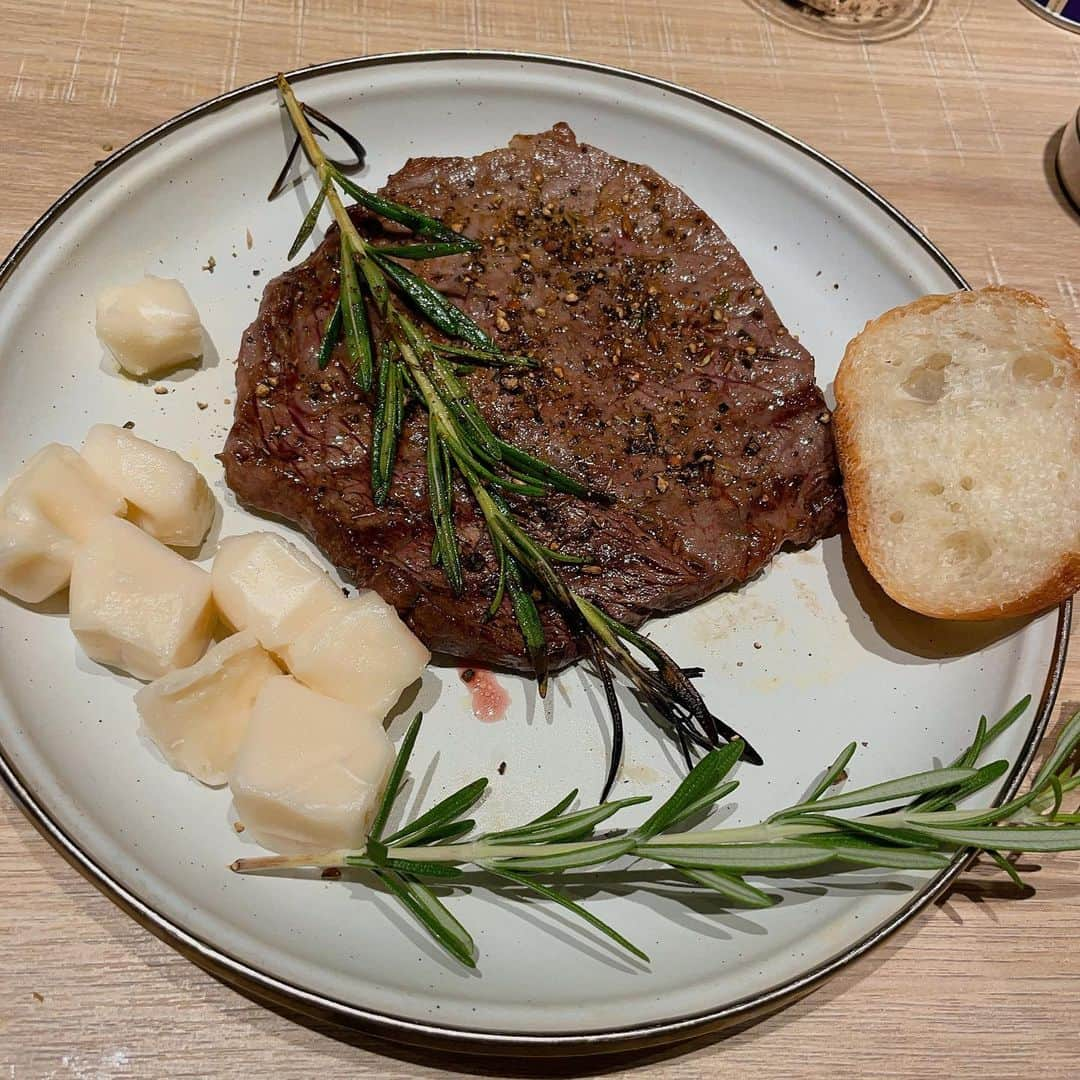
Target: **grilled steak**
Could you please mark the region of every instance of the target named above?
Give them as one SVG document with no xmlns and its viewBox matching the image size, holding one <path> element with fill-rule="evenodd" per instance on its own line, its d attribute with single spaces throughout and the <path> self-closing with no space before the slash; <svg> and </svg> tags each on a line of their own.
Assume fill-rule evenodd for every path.
<svg viewBox="0 0 1080 1080">
<path fill-rule="evenodd" d="M 652 170 L 579 143 L 565 124 L 473 158 L 414 158 L 390 179 L 382 193 L 445 221 L 483 244 L 482 252 L 411 264 L 473 317 L 507 352 L 530 353 L 542 361 L 538 370 L 523 373 L 478 369 L 466 384 L 496 432 L 615 497 L 610 507 L 563 496 L 519 503 L 520 520 L 548 543 L 589 556 L 590 567 L 564 570 L 575 589 L 629 625 L 685 607 L 759 571 L 783 543 L 809 544 L 832 530 L 843 507 L 827 412 L 814 379 L 812 358 L 788 332 L 742 258 L 717 225 L 683 193 Z M 457 491 L 455 511 L 465 570 L 466 593 L 456 598 L 431 560 L 433 533 L 426 493 L 426 418 L 416 405 L 406 422 L 390 500 L 381 510 L 372 503 L 369 458 L 371 409 L 351 379 L 342 345 L 324 373 L 315 364 L 320 336 L 338 293 L 338 244 L 332 235 L 305 263 L 271 281 L 239 353 L 234 423 L 223 455 L 228 483 L 244 505 L 297 523 L 348 578 L 390 600 L 430 649 L 486 664 L 526 670 L 521 639 L 508 604 L 489 622 L 483 618 L 498 576 L 483 524 L 464 487 Z M 543 612 L 553 668 L 577 657 L 577 647 L 556 612 Z M 383 227 L 357 210 L 360 229 L 378 239 Z"/>
</svg>

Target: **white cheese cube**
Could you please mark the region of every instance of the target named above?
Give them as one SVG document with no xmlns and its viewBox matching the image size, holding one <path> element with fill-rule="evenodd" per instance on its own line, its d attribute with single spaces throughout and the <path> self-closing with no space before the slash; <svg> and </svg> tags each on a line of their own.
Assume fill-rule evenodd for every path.
<svg viewBox="0 0 1080 1080">
<path fill-rule="evenodd" d="M 174 669 L 189 666 L 203 655 L 210 641 L 214 618 L 209 574 L 125 521 L 111 518 L 100 522 L 74 557 L 69 594 L 70 626 L 91 659 L 120 669 L 144 680 L 155 679 Z"/>
<path fill-rule="evenodd" d="M 90 429 L 82 449 L 82 456 L 102 479 L 126 498 L 129 505 L 128 519 L 156 539 L 173 546 L 192 547 L 199 545 L 207 534 L 213 519 L 215 503 L 207 482 L 195 467 L 175 452 L 140 438 L 117 426 L 101 424 Z"/>
<path fill-rule="evenodd" d="M 27 603 L 38 603 L 66 587 L 77 545 L 101 519 L 126 512 L 127 504 L 120 494 L 100 480 L 86 462 L 72 448 L 52 443 L 38 452 L 0 495 L 0 589 Z"/>
<path fill-rule="evenodd" d="M 171 766 L 211 786 L 224 785 L 239 746 L 246 732 L 256 696 L 267 679 L 282 674 L 273 660 L 251 634 L 241 633 L 216 644 L 195 665 L 169 673 L 138 690 L 134 701 L 146 730 Z"/>
<path fill-rule="evenodd" d="M 124 498 L 97 475 L 87 462 L 70 447 L 55 443 L 48 445 L 31 458 L 22 472 L 14 477 L 0 499 L 0 515 L 9 519 L 28 520 L 39 518 L 59 532 L 80 543 L 85 540 L 90 531 L 105 517 L 125 514 L 127 507 Z"/>
<path fill-rule="evenodd" d="M 303 687 L 288 675 L 268 679 L 259 691 L 245 737 L 236 756 L 229 780 L 238 815 L 247 832 L 261 845 L 282 854 L 361 847 L 395 754 L 377 714 L 336 701 Z"/>
<path fill-rule="evenodd" d="M 178 280 L 148 276 L 134 284 L 107 288 L 97 297 L 96 330 L 98 338 L 127 372 L 138 377 L 154 376 L 200 357 L 204 351 L 202 327 L 199 316 L 187 291 Z"/>
<path fill-rule="evenodd" d="M 310 688 L 385 716 L 405 688 L 420 677 L 431 656 L 423 644 L 404 624 L 393 607 L 384 601 L 373 591 L 366 591 L 347 601 L 341 600 L 332 608 L 318 615 L 281 653 L 290 673 Z"/>
<path fill-rule="evenodd" d="M 259 532 L 224 539 L 214 560 L 212 574 L 214 599 L 222 615 L 236 630 L 250 630 L 265 648 L 275 653 L 293 640 L 310 621 L 342 600 L 342 594 L 326 573 L 296 547 L 274 533 Z"/>
<path fill-rule="evenodd" d="M 0 517 L 0 590 L 7 593 L 26 603 L 40 603 L 68 585 L 75 549 L 74 542 L 40 520 L 13 520 Z"/>
</svg>

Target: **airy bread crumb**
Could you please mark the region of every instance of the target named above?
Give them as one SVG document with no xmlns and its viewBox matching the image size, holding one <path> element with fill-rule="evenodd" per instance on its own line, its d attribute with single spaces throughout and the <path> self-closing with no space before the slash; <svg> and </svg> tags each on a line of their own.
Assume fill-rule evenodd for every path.
<svg viewBox="0 0 1080 1080">
<path fill-rule="evenodd" d="M 848 346 L 836 379 L 835 437 L 845 484 L 851 535 L 865 564 L 887 593 L 904 606 L 933 617 L 973 620 L 1034 613 L 1060 602 L 1080 588 L 1080 353 L 1061 324 L 1038 297 L 1008 287 L 925 297 L 874 319 Z"/>
</svg>

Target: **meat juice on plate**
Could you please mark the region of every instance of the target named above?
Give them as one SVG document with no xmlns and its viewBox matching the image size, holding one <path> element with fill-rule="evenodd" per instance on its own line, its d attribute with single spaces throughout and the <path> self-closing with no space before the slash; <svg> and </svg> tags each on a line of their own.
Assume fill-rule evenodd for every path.
<svg viewBox="0 0 1080 1080">
<path fill-rule="evenodd" d="M 484 669 L 470 668 L 459 669 L 461 679 L 469 689 L 472 702 L 473 713 L 481 722 L 490 723 L 499 721 L 505 718 L 510 702 L 510 694 L 499 682 L 493 673 Z"/>
</svg>

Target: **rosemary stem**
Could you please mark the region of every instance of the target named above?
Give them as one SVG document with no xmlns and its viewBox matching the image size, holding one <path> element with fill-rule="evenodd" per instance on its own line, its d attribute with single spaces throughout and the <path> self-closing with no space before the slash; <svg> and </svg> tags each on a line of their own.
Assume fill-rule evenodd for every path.
<svg viewBox="0 0 1080 1080">
<path fill-rule="evenodd" d="M 347 212 L 334 183 L 334 171 L 318 144 L 300 104 L 291 86 L 282 74 L 277 75 L 277 84 L 290 117 L 308 159 L 317 174 L 320 183 L 327 187 L 327 200 L 337 224 L 355 251 L 361 254 L 366 253 L 367 247 Z"/>
<path fill-rule="evenodd" d="M 470 866 L 491 875 L 490 881 L 473 876 L 463 879 L 471 888 L 498 888 L 504 880 L 553 902 L 640 959 L 649 958 L 611 926 L 577 902 L 569 890 L 580 884 L 563 872 L 610 865 L 627 856 L 636 861 L 622 871 L 633 887 L 649 887 L 655 871 L 635 878 L 639 861 L 663 868 L 663 880 L 705 888 L 736 905 L 765 909 L 780 899 L 745 880 L 747 874 L 766 877 L 814 868 L 814 873 L 830 873 L 830 866 L 940 872 L 959 851 L 970 849 L 986 854 L 1021 887 L 1023 882 L 1003 852 L 1080 851 L 1080 814 L 1060 812 L 1063 791 L 1080 786 L 1070 760 L 1080 746 L 1080 710 L 1068 722 L 1027 796 L 987 809 L 959 812 L 949 808 L 1001 778 L 1004 760 L 976 767 L 988 737 L 985 719 L 959 763 L 831 795 L 827 794 L 853 756 L 854 743 L 843 750 L 803 800 L 757 824 L 684 833 L 678 830 L 697 813 L 715 806 L 739 785 L 727 777 L 743 749 L 740 741 L 704 755 L 673 793 L 638 826 L 597 835 L 595 828 L 625 807 L 651 801 L 647 795 L 571 811 L 576 789 L 543 814 L 513 829 L 472 835 L 476 822 L 466 818 L 488 786 L 482 778 L 460 788 L 385 839 L 382 832 L 403 782 L 422 719 L 418 713 L 406 733 L 375 814 L 370 836 L 362 849 L 236 860 L 230 868 L 239 873 L 296 869 L 360 869 L 372 874 L 430 935 L 464 966 L 475 967 L 477 944 L 440 898 L 435 887 L 461 878 L 463 868 Z M 834 811 L 884 806 L 884 813 L 866 809 L 857 817 L 834 817 Z M 1047 814 L 1035 814 L 1031 807 L 1049 792 L 1053 797 Z M 1011 724 L 1030 699 L 1026 699 L 1005 718 Z M 509 513 L 497 498 L 494 506 L 504 518 Z"/>
<path fill-rule="evenodd" d="M 320 182 L 325 181 L 328 164 L 316 141 L 315 137 L 291 86 L 283 74 L 279 73 L 277 77 L 277 85 L 293 125 L 300 139 L 307 157 L 318 173 Z"/>
<path fill-rule="evenodd" d="M 310 853 L 294 856 L 263 856 L 237 859 L 229 866 L 234 872 L 244 873 L 265 870 L 339 867 L 345 864 L 348 857 L 359 853 L 345 849 L 316 853 Z"/>
<path fill-rule="evenodd" d="M 482 839 L 470 843 L 411 847 L 388 847 L 388 858 L 434 863 L 479 864 L 489 860 L 563 855 L 608 842 L 610 838 L 543 844 L 527 844 L 515 845 L 489 842 Z M 718 847 L 733 844 L 778 842 L 822 831 L 819 825 L 790 823 L 786 824 L 767 824 L 699 832 L 678 833 L 664 838 L 663 846 L 685 845 Z M 337 851 L 297 856 L 276 856 L 237 860 L 232 867 L 239 872 L 289 868 L 322 868 L 340 866 L 364 858 L 364 851 Z M 643 841 L 631 854 L 648 857 L 649 843 Z"/>
<path fill-rule="evenodd" d="M 393 292 L 443 335 L 477 346 L 482 357 L 502 357 L 490 339 L 468 316 L 427 283 L 362 238 L 341 199 L 344 192 L 370 210 L 456 247 L 464 242 L 436 220 L 367 192 L 347 180 L 322 150 L 306 114 L 321 115 L 301 104 L 284 75 L 277 75 L 277 85 L 301 146 L 320 182 L 320 192 L 294 241 L 293 254 L 306 242 L 325 200 L 341 232 L 342 287 L 336 323 L 330 322 L 318 354 L 320 368 L 328 363 L 342 329 L 357 383 L 368 392 L 374 382 L 374 349 L 366 304 L 369 297 L 402 359 L 398 378 L 405 375 L 430 417 L 431 448 L 427 470 L 443 494 L 438 503 L 430 498 L 437 539 L 432 559 L 442 565 L 454 593 L 463 591 L 453 513 L 452 465 L 471 491 L 485 522 L 501 570 L 496 595 L 501 604 L 507 593 L 543 697 L 547 683 L 547 642 L 537 602 L 542 594 L 560 612 L 573 634 L 584 640 L 604 686 L 613 727 L 609 769 L 603 792 L 605 799 L 615 778 L 622 748 L 622 721 L 611 672 L 614 667 L 627 676 L 640 700 L 656 709 L 677 735 L 689 768 L 692 747 L 707 749 L 742 736 L 713 716 L 680 667 L 658 646 L 618 622 L 576 592 L 554 567 L 563 560 L 522 527 L 503 495 L 542 497 L 556 491 L 583 496 L 599 494 L 554 466 L 501 439 L 490 427 L 443 353 L 463 352 L 461 347 L 435 343 L 392 301 Z M 401 418 L 386 428 L 385 379 L 376 392 L 375 418 L 383 417 L 380 452 L 385 439 L 389 455 L 372 456 L 375 503 L 382 506 L 389 494 L 396 441 L 401 431 Z M 757 754 L 744 739 L 744 758 L 760 764 Z M 648 663 L 642 663 L 630 647 L 643 653 Z"/>
<path fill-rule="evenodd" d="M 489 860 L 527 857 L 558 856 L 585 849 L 609 839 L 514 845 L 489 842 L 481 839 L 467 843 L 412 847 L 388 847 L 387 854 L 390 859 L 459 864 L 478 864 Z M 822 832 L 822 824 L 787 821 L 673 834 L 663 837 L 662 846 L 717 847 L 744 844 L 778 843 Z M 340 850 L 299 856 L 274 856 L 237 860 L 232 867 L 239 872 L 291 868 L 324 868 L 344 865 L 348 862 L 355 864 L 365 856 L 363 850 Z M 908 815 L 902 810 L 894 813 L 875 815 L 871 820 L 877 828 L 902 828 L 909 823 Z M 644 841 L 635 847 L 632 853 L 640 857 L 649 857 L 650 842 Z M 931 825 L 934 814 L 915 815 Z"/>
<path fill-rule="evenodd" d="M 823 831 L 821 825 L 802 824 L 792 822 L 779 824 L 766 823 L 748 826 L 693 832 L 682 832 L 663 837 L 664 846 L 684 845 L 695 846 L 701 845 L 718 846 L 733 844 L 779 842 Z M 647 845 L 643 845 L 642 854 L 647 849 Z"/>
</svg>

